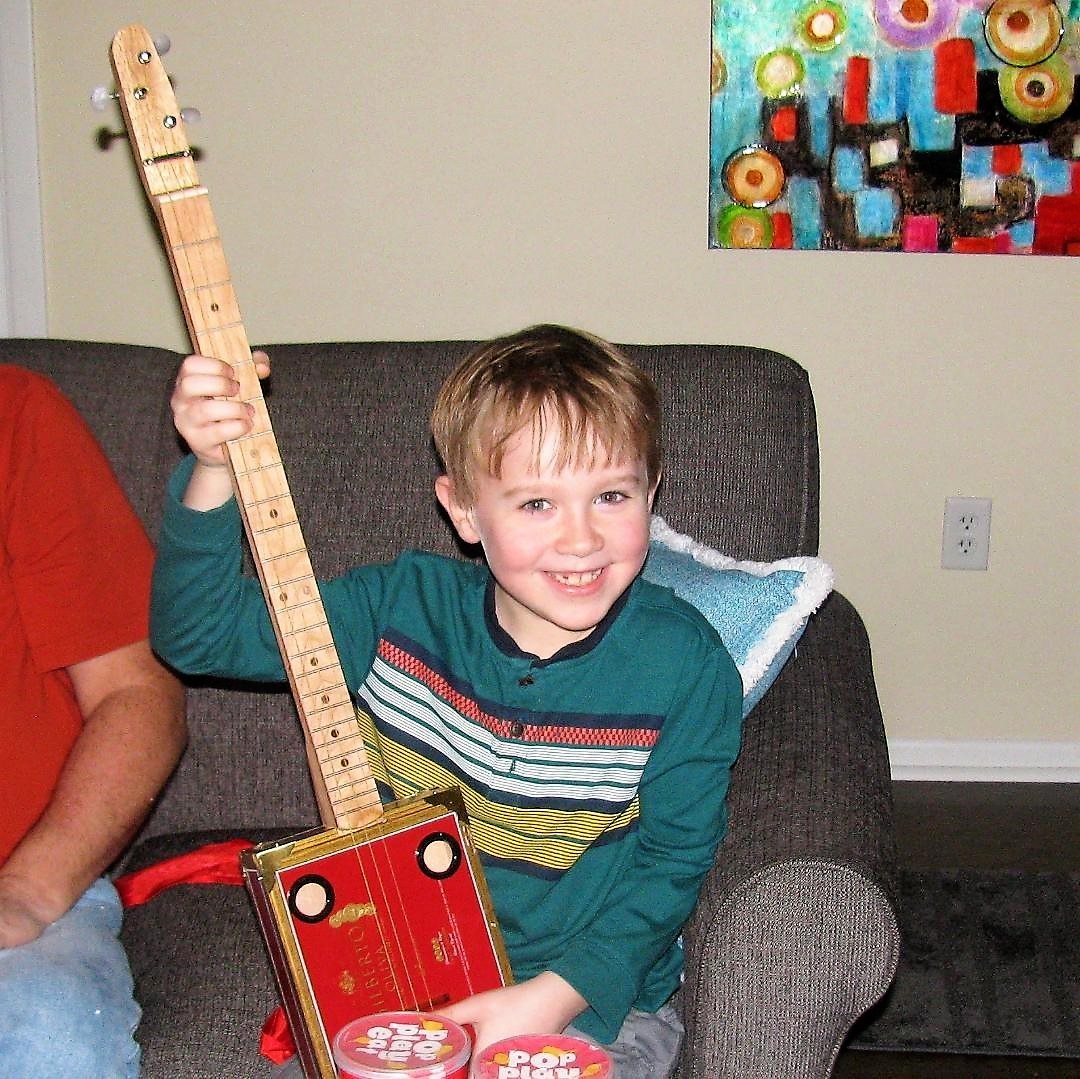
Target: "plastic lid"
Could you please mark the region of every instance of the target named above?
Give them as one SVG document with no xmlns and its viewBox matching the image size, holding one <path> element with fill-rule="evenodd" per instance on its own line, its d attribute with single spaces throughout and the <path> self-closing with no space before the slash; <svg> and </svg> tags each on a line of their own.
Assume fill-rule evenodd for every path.
<svg viewBox="0 0 1080 1079">
<path fill-rule="evenodd" d="M 611 1059 L 603 1049 L 590 1042 L 565 1035 L 522 1035 L 491 1044 L 473 1059 L 470 1079 L 545 1079 L 556 1075 L 562 1079 L 611 1079 L 614 1071 Z"/>
<path fill-rule="evenodd" d="M 334 1060 L 346 1079 L 382 1079 L 389 1074 L 408 1079 L 451 1079 L 458 1076 L 464 1077 L 471 1050 L 471 1041 L 465 1030 L 456 1023 L 435 1014 L 402 1011 L 380 1013 L 353 1020 L 340 1029 L 333 1039 Z"/>
</svg>

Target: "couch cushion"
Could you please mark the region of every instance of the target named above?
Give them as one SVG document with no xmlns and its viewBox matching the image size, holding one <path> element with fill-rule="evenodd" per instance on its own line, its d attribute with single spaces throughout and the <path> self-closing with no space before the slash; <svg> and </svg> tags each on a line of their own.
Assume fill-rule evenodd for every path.
<svg viewBox="0 0 1080 1079">
<path fill-rule="evenodd" d="M 818 543 L 818 450 L 815 408 L 807 372 L 789 357 L 767 349 L 736 345 L 622 345 L 631 359 L 654 376 L 663 406 L 664 473 L 655 510 L 703 543 L 741 558 L 766 561 L 797 555 L 816 555 Z"/>
<path fill-rule="evenodd" d="M 273 1074 L 274 1069 L 259 1053 L 260 1032 L 265 1019 L 279 1003 L 278 990 L 253 907 L 244 886 L 216 884 L 184 884 L 171 887 L 143 904 L 126 909 L 120 937 L 132 962 L 136 997 L 144 1012 L 136 1036 L 142 1048 L 142 1077 L 149 1079 L 183 1076 L 187 1079 L 242 1079 Z M 284 831 L 229 830 L 156 837 L 137 846 L 127 858 L 125 869 L 135 870 L 210 843 L 243 836 L 254 842 L 277 839 L 302 829 Z"/>
<path fill-rule="evenodd" d="M 265 393 L 316 574 L 332 576 L 361 561 L 388 559 L 410 546 L 460 554 L 451 527 L 441 518 L 431 489 L 437 466 L 426 422 L 438 384 L 470 347 L 469 341 L 282 344 L 268 346 L 273 372 Z M 665 474 L 658 497 L 657 510 L 708 546 L 750 559 L 766 560 L 817 551 L 817 439 L 812 397 L 806 372 L 790 358 L 761 348 L 715 345 L 626 345 L 626 353 L 656 378 L 665 409 Z M 318 820 L 303 750 L 303 740 L 289 694 L 260 687 L 204 687 L 189 680 L 189 745 L 181 765 L 160 799 L 142 834 L 163 834 L 215 827 L 221 822 L 244 821 L 264 827 Z M 166 350 L 106 343 L 0 339 L 0 358 L 52 375 L 96 431 L 138 513 L 155 536 L 166 475 L 182 452 L 171 423 L 167 397 L 182 356 Z"/>
</svg>

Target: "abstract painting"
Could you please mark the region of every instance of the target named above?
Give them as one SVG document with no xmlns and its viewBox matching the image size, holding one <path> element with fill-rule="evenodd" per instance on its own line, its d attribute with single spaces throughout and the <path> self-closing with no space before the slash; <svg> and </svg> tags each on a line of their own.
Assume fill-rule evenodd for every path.
<svg viewBox="0 0 1080 1079">
<path fill-rule="evenodd" d="M 709 226 L 711 247 L 726 248 L 1080 255 L 1080 0 L 713 0 Z"/>
</svg>

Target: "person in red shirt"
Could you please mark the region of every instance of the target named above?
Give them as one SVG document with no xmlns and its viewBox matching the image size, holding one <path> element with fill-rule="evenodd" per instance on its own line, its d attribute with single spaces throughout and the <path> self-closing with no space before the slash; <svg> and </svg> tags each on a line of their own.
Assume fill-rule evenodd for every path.
<svg viewBox="0 0 1080 1079">
<path fill-rule="evenodd" d="M 178 760 L 186 738 L 183 689 L 152 654 L 147 639 L 152 547 L 90 431 L 72 406 L 47 379 L 17 367 L 0 364 L 0 791 L 0 1071 L 7 1075 L 138 1076 L 138 1046 L 132 1036 L 138 1017 L 128 965 L 116 936 L 120 922 L 119 900 L 104 874 L 130 840 Z"/>
</svg>

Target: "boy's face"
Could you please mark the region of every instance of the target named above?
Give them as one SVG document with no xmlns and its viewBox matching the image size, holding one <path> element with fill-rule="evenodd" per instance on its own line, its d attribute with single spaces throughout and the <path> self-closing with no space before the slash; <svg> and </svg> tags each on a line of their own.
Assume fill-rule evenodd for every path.
<svg viewBox="0 0 1080 1079">
<path fill-rule="evenodd" d="M 527 427 L 508 442 L 498 478 L 483 471 L 475 482 L 476 498 L 472 507 L 457 503 L 450 478 L 440 476 L 435 491 L 465 543 L 481 543 L 496 584 L 496 614 L 500 624 L 522 650 L 546 659 L 566 645 L 588 636 L 640 571 L 648 550 L 650 512 L 656 485 L 649 482 L 643 461 L 635 459 L 614 464 L 569 466 L 557 471 L 559 435 L 548 426 L 537 450 L 533 428 Z"/>
</svg>

